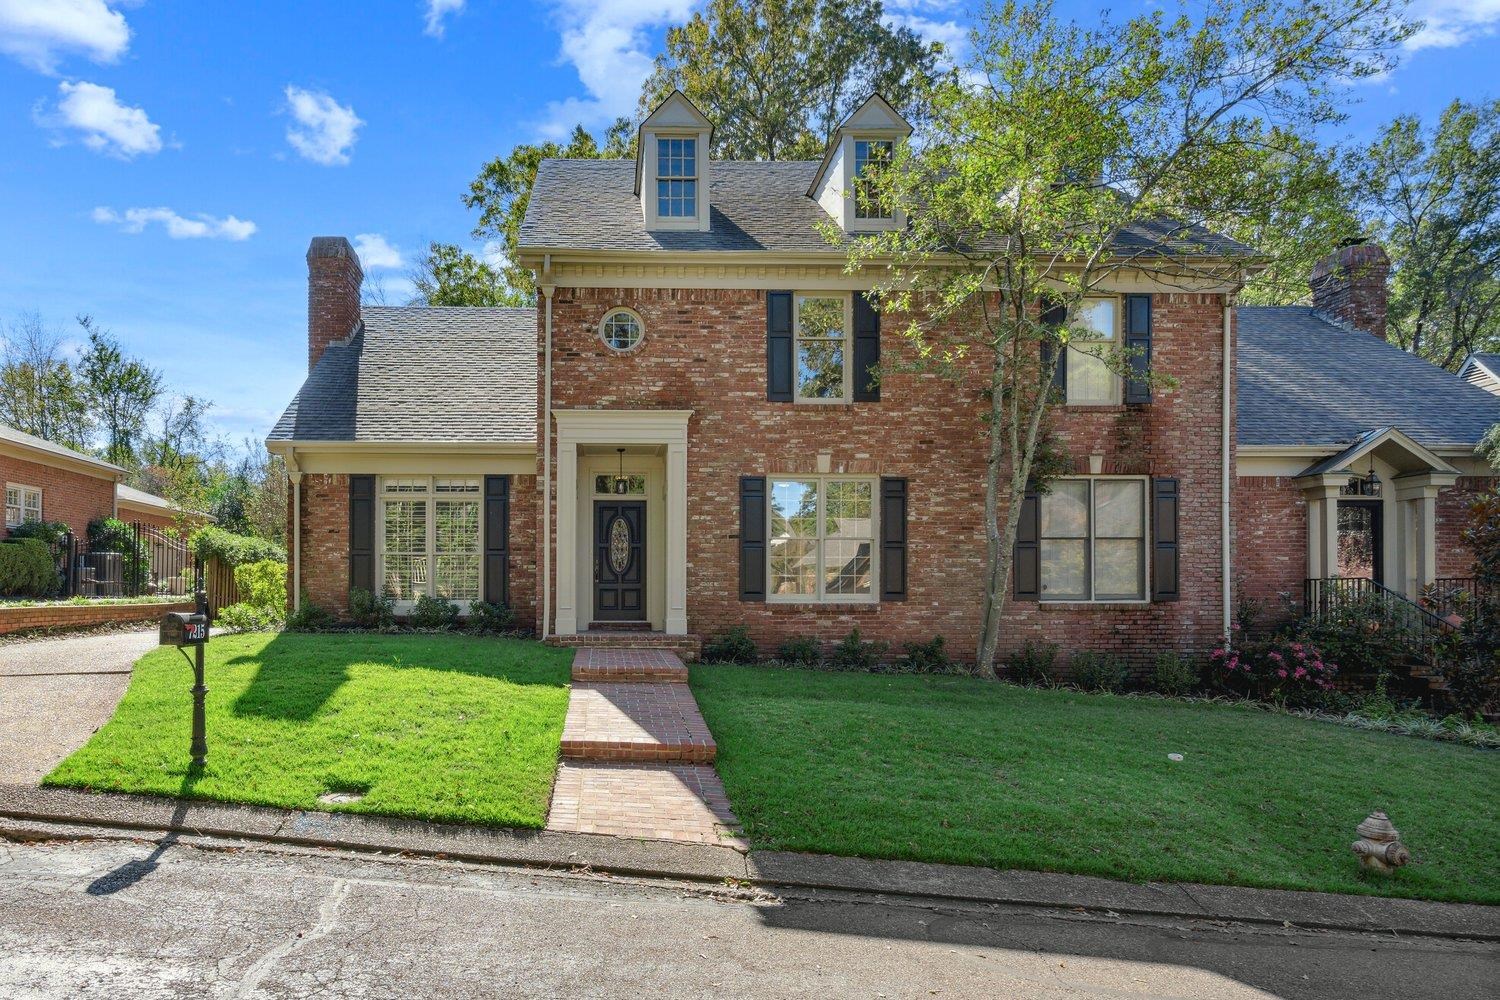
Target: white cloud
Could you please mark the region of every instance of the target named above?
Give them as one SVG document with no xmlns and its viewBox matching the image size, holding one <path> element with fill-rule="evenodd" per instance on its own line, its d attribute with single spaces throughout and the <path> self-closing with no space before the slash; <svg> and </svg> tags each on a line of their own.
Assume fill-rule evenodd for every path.
<svg viewBox="0 0 1500 1000">
<path fill-rule="evenodd" d="M 455 15 L 462 12 L 466 4 L 466 0 L 426 0 L 425 4 L 426 8 L 424 33 L 433 37 L 442 38 L 445 30 L 444 19 L 451 14 Z"/>
<path fill-rule="evenodd" d="M 404 260 L 398 248 L 389 243 L 382 234 L 365 233 L 356 235 L 353 246 L 365 270 L 384 269 L 397 269 L 404 266 Z"/>
<path fill-rule="evenodd" d="M 947 61 L 954 64 L 961 63 L 968 50 L 970 28 L 957 19 L 962 12 L 956 0 L 893 0 L 886 5 L 888 23 L 898 28 L 908 28 L 926 40 L 943 44 Z"/>
<path fill-rule="evenodd" d="M 95 62 L 113 62 L 123 55 L 129 45 L 130 31 L 122 14 L 111 8 L 118 4 L 113 0 L 0 0 L 0 51 L 39 72 L 53 74 L 63 53 L 78 52 Z"/>
<path fill-rule="evenodd" d="M 1424 28 L 1405 42 L 1405 48 L 1412 51 L 1430 48 L 1449 48 L 1463 45 L 1474 39 L 1491 35 L 1500 27 L 1500 0 L 1419 0 L 1411 6 L 1410 17 L 1426 22 Z"/>
<path fill-rule="evenodd" d="M 220 219 L 204 213 L 198 213 L 192 218 L 187 218 L 166 207 L 126 209 L 123 213 L 107 207 L 96 207 L 92 214 L 93 221 L 102 224 L 118 225 L 124 233 L 139 234 L 151 223 L 161 223 L 169 237 L 176 239 L 221 239 L 238 242 L 246 240 L 255 233 L 257 228 L 254 223 L 231 215 Z"/>
<path fill-rule="evenodd" d="M 288 128 L 286 135 L 288 141 L 304 158 L 322 165 L 344 165 L 350 162 L 350 153 L 357 138 L 357 131 L 364 123 L 355 113 L 351 106 L 339 105 L 330 95 L 289 85 L 285 90 L 288 108 L 296 124 Z"/>
<path fill-rule="evenodd" d="M 92 150 L 128 160 L 142 154 L 155 154 L 163 147 L 159 126 L 151 122 L 144 109 L 123 105 L 112 88 L 86 82 L 70 83 L 65 81 L 59 84 L 59 99 L 55 108 L 50 111 L 39 109 L 35 117 L 39 124 L 61 130 L 70 129 L 79 133 L 79 141 Z"/>
<path fill-rule="evenodd" d="M 554 0 L 554 15 L 561 37 L 561 59 L 573 65 L 589 97 L 550 102 L 539 128 L 543 138 L 563 139 L 576 123 L 594 127 L 634 112 L 641 84 L 649 74 L 657 44 L 649 35 L 652 30 L 683 22 L 690 16 L 694 0 Z"/>
</svg>

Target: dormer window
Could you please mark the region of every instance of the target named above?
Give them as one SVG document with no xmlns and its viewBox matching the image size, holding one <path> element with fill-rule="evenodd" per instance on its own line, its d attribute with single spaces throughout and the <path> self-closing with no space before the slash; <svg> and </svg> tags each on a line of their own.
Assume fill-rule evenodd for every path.
<svg viewBox="0 0 1500 1000">
<path fill-rule="evenodd" d="M 690 137 L 657 138 L 657 215 L 662 218 L 697 218 L 697 139 Z"/>
<path fill-rule="evenodd" d="M 876 175 L 880 169 L 891 162 L 894 150 L 894 142 L 889 139 L 855 139 L 854 144 L 853 180 L 855 192 L 855 215 L 856 219 L 885 220 L 891 219 L 890 210 L 878 200 L 875 186 L 868 182 L 868 175 Z"/>
</svg>

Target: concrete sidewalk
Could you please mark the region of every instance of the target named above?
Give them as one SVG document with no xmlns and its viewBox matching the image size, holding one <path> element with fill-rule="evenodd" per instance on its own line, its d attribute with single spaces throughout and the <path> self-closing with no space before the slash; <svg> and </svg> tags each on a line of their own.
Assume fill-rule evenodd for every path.
<svg viewBox="0 0 1500 1000">
<path fill-rule="evenodd" d="M 1500 907 L 1317 893 L 1186 884 L 1132 884 L 1091 877 L 761 851 L 742 852 L 729 847 L 544 831 L 522 831 L 429 823 L 356 814 L 273 809 L 158 798 L 0 785 L 0 832 L 36 837 L 36 829 L 20 830 L 26 823 L 72 824 L 157 834 L 168 832 L 350 850 L 405 854 L 486 863 L 545 868 L 580 868 L 621 875 L 831 891 L 890 894 L 923 898 L 1308 928 L 1492 941 L 1500 941 Z"/>
</svg>

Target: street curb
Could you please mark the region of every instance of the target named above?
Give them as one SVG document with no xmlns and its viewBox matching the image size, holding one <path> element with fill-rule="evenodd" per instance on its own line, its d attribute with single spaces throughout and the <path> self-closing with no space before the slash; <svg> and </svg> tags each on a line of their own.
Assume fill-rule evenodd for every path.
<svg viewBox="0 0 1500 1000">
<path fill-rule="evenodd" d="M 155 797 L 0 785 L 0 818 L 45 823 L 63 823 L 151 833 L 176 832 L 318 848 L 383 853 L 554 870 L 586 869 L 594 873 L 717 884 L 740 883 L 764 888 L 883 894 L 920 899 L 1352 932 L 1500 942 L 1500 906 L 1179 883 L 1124 883 L 1097 877 L 767 851 L 744 852 L 725 846 L 636 840 L 591 834 L 505 830 L 348 813 L 323 813 Z"/>
</svg>

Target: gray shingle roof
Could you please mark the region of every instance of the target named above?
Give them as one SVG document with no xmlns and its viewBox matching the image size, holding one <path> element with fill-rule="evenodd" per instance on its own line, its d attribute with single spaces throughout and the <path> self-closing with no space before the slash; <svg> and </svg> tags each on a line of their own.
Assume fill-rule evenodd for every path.
<svg viewBox="0 0 1500 1000">
<path fill-rule="evenodd" d="M 114 472 L 124 472 L 120 467 L 91 455 L 79 452 L 4 424 L 0 424 L 0 439 L 27 448 L 95 466 L 102 470 Z"/>
<path fill-rule="evenodd" d="M 1500 421 L 1500 398 L 1367 333 L 1351 330 L 1321 319 L 1309 307 L 1243 307 L 1238 310 L 1238 440 L 1241 445 L 1344 444 L 1377 427 L 1394 426 L 1429 448 L 1475 445 L 1490 426 Z"/>
<path fill-rule="evenodd" d="M 1495 353 L 1475 352 L 1469 356 L 1469 360 L 1480 366 L 1493 376 L 1500 377 L 1500 354 Z"/>
<path fill-rule="evenodd" d="M 349 342 L 330 345 L 268 437 L 268 441 L 443 442 L 530 443 L 536 438 L 537 333 L 535 308 L 424 307 L 366 307 L 361 310 L 362 328 Z"/>
<path fill-rule="evenodd" d="M 517 243 L 521 249 L 545 250 L 774 252 L 842 254 L 843 250 L 825 240 L 819 228 L 832 220 L 806 193 L 818 169 L 819 161 L 713 161 L 710 172 L 710 229 L 706 231 L 647 231 L 634 187 L 635 160 L 546 159 L 540 163 Z M 1132 227 L 1118 238 L 1122 251 L 1134 253 L 1156 250 L 1241 255 L 1251 254 L 1249 247 L 1198 228 L 1163 222 Z"/>
</svg>

